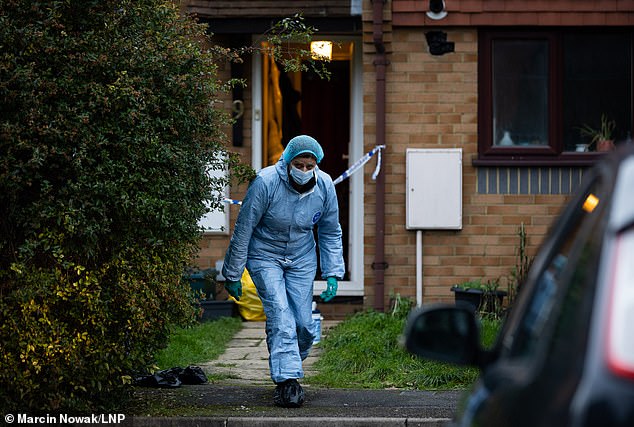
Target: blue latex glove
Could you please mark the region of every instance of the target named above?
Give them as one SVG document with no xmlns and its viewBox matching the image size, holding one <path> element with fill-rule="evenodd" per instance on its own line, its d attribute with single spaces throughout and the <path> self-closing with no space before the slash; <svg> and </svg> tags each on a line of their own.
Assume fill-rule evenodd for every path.
<svg viewBox="0 0 634 427">
<path fill-rule="evenodd" d="M 224 286 L 228 293 L 237 300 L 239 301 L 241 296 L 242 296 L 242 285 L 241 281 L 233 281 L 227 280 Z"/>
<path fill-rule="evenodd" d="M 324 302 L 327 302 L 333 299 L 336 295 L 336 294 L 338 287 L 338 283 L 336 278 L 334 277 L 328 277 L 327 280 L 327 286 L 326 290 L 322 292 L 320 296 Z"/>
</svg>

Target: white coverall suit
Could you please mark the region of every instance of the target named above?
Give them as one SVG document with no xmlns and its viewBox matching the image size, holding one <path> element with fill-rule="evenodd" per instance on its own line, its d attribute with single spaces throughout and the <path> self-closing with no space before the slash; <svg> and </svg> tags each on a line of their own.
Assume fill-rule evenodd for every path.
<svg viewBox="0 0 634 427">
<path fill-rule="evenodd" d="M 292 187 L 288 175 L 288 164 L 282 157 L 277 164 L 262 169 L 249 187 L 238 216 L 231 241 L 225 257 L 222 273 L 227 280 L 239 281 L 246 266 L 262 301 L 266 317 L 267 344 L 270 355 L 269 360 L 270 374 L 273 382 L 280 383 L 288 379 L 303 378 L 302 360 L 307 357 L 313 341 L 311 304 L 313 295 L 313 282 L 316 272 L 316 246 L 312 229 L 317 225 L 322 278 L 333 277 L 342 278 L 345 272 L 337 200 L 334 185 L 330 176 L 316 167 L 316 182 L 313 188 L 301 194 Z"/>
</svg>

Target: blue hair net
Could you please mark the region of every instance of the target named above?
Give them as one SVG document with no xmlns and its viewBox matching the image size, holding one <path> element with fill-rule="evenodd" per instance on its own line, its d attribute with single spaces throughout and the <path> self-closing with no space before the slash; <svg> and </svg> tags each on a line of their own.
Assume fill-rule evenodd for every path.
<svg viewBox="0 0 634 427">
<path fill-rule="evenodd" d="M 283 158 L 288 164 L 294 158 L 301 154 L 305 154 L 307 153 L 313 155 L 318 163 L 323 159 L 324 153 L 320 144 L 312 137 L 305 135 L 299 135 L 290 140 L 283 153 Z"/>
</svg>

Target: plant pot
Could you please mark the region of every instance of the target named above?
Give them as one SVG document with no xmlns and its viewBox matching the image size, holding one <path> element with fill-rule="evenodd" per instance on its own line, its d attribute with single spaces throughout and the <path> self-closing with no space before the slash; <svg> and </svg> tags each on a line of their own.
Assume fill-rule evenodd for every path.
<svg viewBox="0 0 634 427">
<path fill-rule="evenodd" d="M 197 295 L 203 295 L 202 298 L 206 298 L 208 300 L 215 300 L 217 292 L 215 278 L 218 272 L 214 269 L 208 269 L 202 270 L 195 268 L 189 268 L 183 276 L 183 277 L 189 284 L 193 292 Z"/>
<path fill-rule="evenodd" d="M 237 306 L 233 300 L 220 301 L 210 300 L 204 300 L 199 302 L 199 305 L 202 309 L 202 313 L 200 321 L 206 321 L 213 320 L 217 319 L 221 317 L 236 317 L 238 314 Z"/>
<path fill-rule="evenodd" d="M 614 150 L 615 148 L 614 142 L 611 140 L 599 140 L 597 144 L 597 151 L 601 152 L 605 152 Z"/>
<path fill-rule="evenodd" d="M 500 311 L 503 303 L 504 298 L 508 292 L 496 290 L 492 291 L 487 291 L 480 289 L 476 289 L 472 288 L 464 289 L 457 287 L 452 287 L 451 290 L 454 294 L 455 302 L 456 306 L 466 307 L 472 311 L 479 311 L 487 313 L 496 313 Z"/>
<path fill-rule="evenodd" d="M 450 288 L 454 293 L 454 297 L 456 306 L 462 306 L 470 309 L 475 312 L 480 305 L 481 300 L 483 291 L 478 289 L 463 289 L 455 287 Z"/>
</svg>

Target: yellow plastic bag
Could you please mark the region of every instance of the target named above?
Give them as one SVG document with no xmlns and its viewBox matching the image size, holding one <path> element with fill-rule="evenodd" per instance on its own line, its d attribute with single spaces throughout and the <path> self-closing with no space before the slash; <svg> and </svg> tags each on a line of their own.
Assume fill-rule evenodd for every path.
<svg viewBox="0 0 634 427">
<path fill-rule="evenodd" d="M 262 303 L 259 297 L 255 286 L 247 270 L 245 269 L 241 278 L 242 286 L 242 295 L 239 301 L 235 300 L 232 296 L 229 296 L 238 306 L 239 313 L 244 320 L 249 321 L 265 321 L 266 317 L 264 312 Z"/>
</svg>

